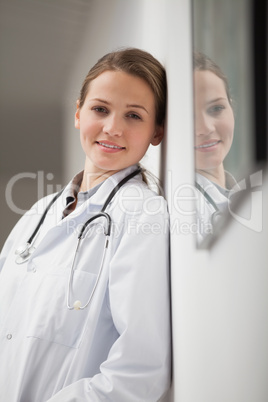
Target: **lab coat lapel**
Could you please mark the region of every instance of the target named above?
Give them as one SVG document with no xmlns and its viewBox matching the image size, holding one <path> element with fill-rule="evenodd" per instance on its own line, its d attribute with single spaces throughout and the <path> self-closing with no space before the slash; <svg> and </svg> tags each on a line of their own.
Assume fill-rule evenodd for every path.
<svg viewBox="0 0 268 402">
<path fill-rule="evenodd" d="M 138 168 L 137 164 L 132 166 L 118 172 L 106 179 L 100 187 L 92 197 L 91 197 L 71 214 L 70 217 L 74 218 L 80 215 L 95 213 L 100 211 L 104 204 L 111 191 L 116 187 L 118 183 L 128 175 Z M 66 220 L 69 218 L 67 216 Z"/>
</svg>

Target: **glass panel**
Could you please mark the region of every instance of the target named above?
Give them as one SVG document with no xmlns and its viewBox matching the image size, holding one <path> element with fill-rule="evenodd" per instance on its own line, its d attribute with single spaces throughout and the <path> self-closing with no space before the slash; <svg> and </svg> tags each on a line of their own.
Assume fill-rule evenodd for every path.
<svg viewBox="0 0 268 402">
<path fill-rule="evenodd" d="M 251 4 L 250 0 L 193 0 L 193 4 L 194 82 L 195 163 L 197 194 L 198 245 L 206 245 L 210 243 L 210 239 L 220 232 L 219 227 L 230 213 L 230 202 L 236 198 L 233 193 L 237 194 L 238 187 L 236 183 L 244 179 L 252 167 L 254 155 L 253 128 L 253 91 L 251 43 L 252 37 Z"/>
</svg>

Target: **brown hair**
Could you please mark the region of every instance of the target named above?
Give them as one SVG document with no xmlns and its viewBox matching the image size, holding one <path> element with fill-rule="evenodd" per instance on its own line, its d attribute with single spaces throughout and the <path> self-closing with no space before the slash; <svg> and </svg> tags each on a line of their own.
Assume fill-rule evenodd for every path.
<svg viewBox="0 0 268 402">
<path fill-rule="evenodd" d="M 142 50 L 135 48 L 127 48 L 109 53 L 100 58 L 96 64 L 91 69 L 88 73 L 84 81 L 80 92 L 79 103 L 80 109 L 84 104 L 90 82 L 96 78 L 102 73 L 106 71 L 121 71 L 140 78 L 144 80 L 150 87 L 154 94 L 155 99 L 156 117 L 156 125 L 163 125 L 165 120 L 166 108 L 166 95 L 167 89 L 165 69 L 151 54 Z"/>
<path fill-rule="evenodd" d="M 227 78 L 219 66 L 211 59 L 208 56 L 201 52 L 197 51 L 195 51 L 193 55 L 193 66 L 194 70 L 201 71 L 209 71 L 213 73 L 219 77 L 224 83 L 225 88 L 227 96 L 228 99 L 231 106 L 232 106 L 232 98 L 230 92 L 230 90 Z"/>
</svg>

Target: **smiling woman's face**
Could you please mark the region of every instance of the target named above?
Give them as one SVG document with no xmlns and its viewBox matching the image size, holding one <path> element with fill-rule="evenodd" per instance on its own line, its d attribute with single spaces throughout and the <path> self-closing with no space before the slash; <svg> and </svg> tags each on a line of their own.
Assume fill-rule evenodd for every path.
<svg viewBox="0 0 268 402">
<path fill-rule="evenodd" d="M 223 162 L 231 147 L 233 139 L 234 125 L 234 118 L 233 111 L 227 96 L 224 83 L 217 75 L 208 70 L 206 71 L 194 71 L 194 87 L 195 119 L 195 162 L 197 171 L 216 171 L 223 168 Z"/>
<path fill-rule="evenodd" d="M 146 82 L 140 78 L 120 71 L 105 71 L 96 78 L 90 83 L 88 93 L 81 109 L 78 106 L 75 117 L 75 125 L 80 131 L 81 144 L 86 155 L 86 171 L 93 173 L 98 173 L 105 172 L 107 178 L 107 172 L 113 173 L 137 163 L 141 160 L 150 144 L 157 145 L 161 142 L 163 135 L 163 127 L 156 126 L 155 105 L 155 100 L 154 93 Z"/>
</svg>

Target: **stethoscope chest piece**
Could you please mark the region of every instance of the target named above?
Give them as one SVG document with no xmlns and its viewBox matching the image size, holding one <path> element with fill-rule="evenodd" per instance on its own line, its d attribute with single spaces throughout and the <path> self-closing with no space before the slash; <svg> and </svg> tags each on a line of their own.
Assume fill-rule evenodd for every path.
<svg viewBox="0 0 268 402">
<path fill-rule="evenodd" d="M 80 300 L 76 300 L 73 305 L 74 310 L 80 310 L 82 305 Z"/>
<path fill-rule="evenodd" d="M 19 247 L 18 247 L 15 253 L 17 255 L 16 260 L 15 260 L 17 264 L 22 264 L 28 260 L 35 249 L 30 243 L 27 243 L 23 245 Z"/>
<path fill-rule="evenodd" d="M 219 211 L 216 211 L 212 214 L 211 219 L 212 225 L 216 225 L 220 220 L 222 217 L 222 212 L 218 210 Z"/>
</svg>

